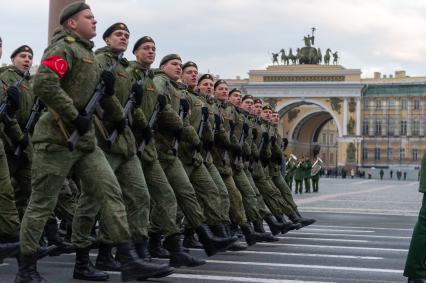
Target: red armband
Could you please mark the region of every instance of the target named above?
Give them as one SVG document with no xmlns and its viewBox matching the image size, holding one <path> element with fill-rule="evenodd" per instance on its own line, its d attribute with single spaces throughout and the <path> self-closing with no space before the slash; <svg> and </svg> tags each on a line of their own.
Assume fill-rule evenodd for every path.
<svg viewBox="0 0 426 283">
<path fill-rule="evenodd" d="M 68 70 L 68 65 L 66 60 L 59 56 L 54 56 L 47 58 L 42 61 L 42 65 L 46 66 L 47 67 L 56 73 L 59 77 L 61 79 L 64 77 Z"/>
</svg>

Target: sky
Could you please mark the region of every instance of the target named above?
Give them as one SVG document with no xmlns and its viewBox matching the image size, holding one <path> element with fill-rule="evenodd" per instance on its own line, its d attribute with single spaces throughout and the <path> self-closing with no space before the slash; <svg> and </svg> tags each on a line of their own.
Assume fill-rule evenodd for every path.
<svg viewBox="0 0 426 283">
<path fill-rule="evenodd" d="M 131 50 L 136 40 L 145 35 L 150 35 L 156 41 L 157 57 L 153 67 L 157 67 L 162 57 L 170 53 L 179 53 L 184 61 L 191 60 L 197 63 L 201 73 L 209 72 L 223 78 L 248 77 L 248 70 L 263 69 L 272 63 L 271 52 L 277 52 L 283 48 L 288 52 L 290 46 L 293 50 L 303 46 L 303 37 L 311 33 L 311 28 L 315 27 L 315 47 L 320 47 L 323 53 L 328 48 L 339 53 L 341 57 L 339 63 L 346 68 L 362 69 L 362 77 L 372 77 L 375 71 L 390 75 L 397 70 L 406 70 L 408 76 L 426 76 L 426 9 L 426 1 L 409 0 L 221 0 L 85 0 L 91 7 L 97 21 L 97 36 L 94 40 L 96 48 L 103 47 L 102 33 L 115 22 L 123 22 L 127 24 L 131 32 L 129 48 Z M 10 63 L 9 57 L 13 50 L 23 44 L 29 44 L 34 50 L 34 64 L 38 65 L 47 42 L 49 0 L 0 0 L 0 35 L 3 40 L 3 56 L 0 63 Z M 130 61 L 134 59 L 133 53 L 127 51 L 126 56 Z"/>
</svg>

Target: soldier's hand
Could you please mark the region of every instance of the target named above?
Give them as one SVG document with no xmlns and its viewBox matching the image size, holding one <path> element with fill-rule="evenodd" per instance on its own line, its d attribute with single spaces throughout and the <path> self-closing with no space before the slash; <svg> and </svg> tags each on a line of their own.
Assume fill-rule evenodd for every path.
<svg viewBox="0 0 426 283">
<path fill-rule="evenodd" d="M 9 108 L 11 111 L 15 111 L 19 110 L 20 106 L 20 92 L 17 86 L 10 86 L 7 90 L 7 101 Z"/>
<path fill-rule="evenodd" d="M 101 74 L 101 78 L 104 83 L 105 87 L 104 94 L 110 96 L 112 96 L 114 93 L 115 81 L 115 76 L 113 72 L 109 70 L 103 70 Z"/>
<path fill-rule="evenodd" d="M 276 139 L 275 135 L 274 137 L 273 135 L 270 139 L 271 144 L 274 145 L 275 145 Z"/>
<path fill-rule="evenodd" d="M 214 114 L 214 118 L 215 128 L 217 130 L 219 130 L 221 124 L 221 120 L 219 115 L 218 114 Z"/>
<path fill-rule="evenodd" d="M 136 106 L 140 106 L 142 104 L 143 90 L 143 86 L 137 83 L 134 83 L 132 87 L 132 91 L 134 94 L 135 102 Z"/>
<path fill-rule="evenodd" d="M 23 138 L 18 142 L 18 144 L 21 148 L 21 150 L 25 150 L 27 147 L 29 143 L 29 137 L 26 133 Z"/>
<path fill-rule="evenodd" d="M 142 129 L 142 131 L 143 137 L 146 143 L 148 143 L 152 137 L 153 135 L 152 129 L 148 126 Z"/>
<path fill-rule="evenodd" d="M 180 100 L 180 104 L 182 108 L 182 110 L 184 113 L 184 117 L 185 117 L 189 110 L 189 106 L 190 108 L 188 100 L 184 98 L 181 98 Z"/>
<path fill-rule="evenodd" d="M 210 141 L 206 142 L 204 146 L 207 151 L 211 151 L 213 149 L 214 145 L 214 141 Z"/>
<path fill-rule="evenodd" d="M 176 139 L 180 141 L 182 136 L 183 128 L 179 128 L 175 130 L 174 135 Z"/>
<path fill-rule="evenodd" d="M 204 106 L 201 108 L 201 112 L 204 117 L 204 119 L 206 122 L 209 116 L 209 114 L 208 107 Z"/>
<path fill-rule="evenodd" d="M 262 135 L 263 140 L 264 138 L 264 143 L 269 143 L 269 136 L 267 132 L 263 132 Z"/>
<path fill-rule="evenodd" d="M 166 96 L 164 95 L 158 95 L 157 99 L 160 111 L 162 111 L 165 107 L 167 104 Z"/>
<path fill-rule="evenodd" d="M 86 115 L 79 114 L 75 119 L 71 121 L 72 123 L 78 131 L 81 136 L 88 132 L 90 128 L 91 123 L 91 119 L 90 116 Z"/>
<path fill-rule="evenodd" d="M 253 128 L 252 131 L 253 140 L 257 139 L 258 133 L 256 128 Z"/>
<path fill-rule="evenodd" d="M 118 133 L 121 134 L 124 132 L 128 124 L 128 122 L 127 118 L 124 118 L 115 123 L 115 128 L 116 128 Z"/>
<path fill-rule="evenodd" d="M 243 131 L 245 136 L 247 136 L 249 131 L 249 125 L 246 123 L 244 123 L 243 126 Z"/>
</svg>

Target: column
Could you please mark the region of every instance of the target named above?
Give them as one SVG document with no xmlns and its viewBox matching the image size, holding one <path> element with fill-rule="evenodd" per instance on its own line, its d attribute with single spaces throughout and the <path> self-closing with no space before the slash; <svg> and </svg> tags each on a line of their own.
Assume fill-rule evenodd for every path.
<svg viewBox="0 0 426 283">
<path fill-rule="evenodd" d="M 375 106 L 375 102 L 374 99 L 370 99 L 369 104 L 370 104 L 369 119 L 369 136 L 373 136 L 375 132 L 375 121 L 376 117 L 374 113 Z"/>
<path fill-rule="evenodd" d="M 388 107 L 388 101 L 385 99 L 383 99 L 382 102 L 382 109 L 383 109 L 381 122 L 382 124 L 382 131 L 381 136 L 387 136 L 388 132 L 388 110 L 387 105 Z"/>
<path fill-rule="evenodd" d="M 359 136 L 361 135 L 361 98 L 359 97 L 357 98 L 356 99 L 356 135 Z"/>
<path fill-rule="evenodd" d="M 422 97 L 420 97 L 420 109 L 421 113 L 420 118 L 420 123 L 419 121 L 420 125 L 419 134 L 420 136 L 424 136 L 424 117 L 425 113 L 424 106 L 424 98 Z"/>
<path fill-rule="evenodd" d="M 394 130 L 395 136 L 399 136 L 400 134 L 400 112 L 401 106 L 400 99 L 396 99 L 395 104 L 395 125 L 394 123 L 395 128 Z M 398 155 L 399 157 L 399 152 Z"/>
<path fill-rule="evenodd" d="M 347 131 L 348 115 L 348 99 L 346 96 L 344 99 L 343 112 L 344 110 L 343 117 L 343 136 L 345 136 L 347 135 Z"/>
<path fill-rule="evenodd" d="M 55 29 L 60 25 L 59 21 L 59 17 L 60 13 L 65 6 L 71 3 L 77 1 L 75 0 L 50 0 L 49 5 L 49 16 L 48 37 L 48 44 L 50 43 L 51 37 Z"/>
<path fill-rule="evenodd" d="M 407 136 L 411 136 L 412 134 L 412 116 L 411 118 L 412 110 L 412 99 L 413 98 L 409 97 L 407 99 Z"/>
</svg>

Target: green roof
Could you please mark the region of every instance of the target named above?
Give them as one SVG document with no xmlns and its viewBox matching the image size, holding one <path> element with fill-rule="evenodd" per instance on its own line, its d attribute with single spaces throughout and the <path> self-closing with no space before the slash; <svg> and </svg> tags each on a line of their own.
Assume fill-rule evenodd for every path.
<svg viewBox="0 0 426 283">
<path fill-rule="evenodd" d="M 363 96 L 426 96 L 426 84 L 375 84 L 371 85 L 367 85 L 363 92 Z"/>
</svg>

